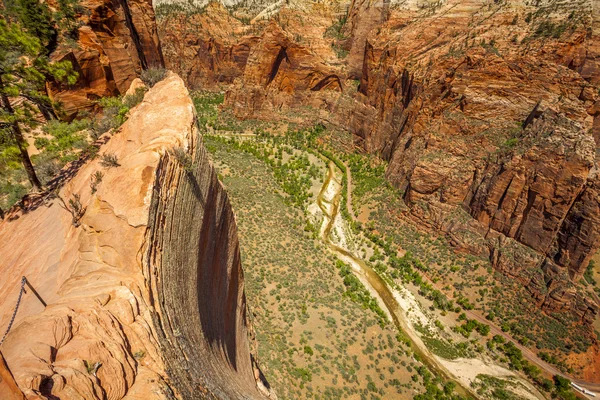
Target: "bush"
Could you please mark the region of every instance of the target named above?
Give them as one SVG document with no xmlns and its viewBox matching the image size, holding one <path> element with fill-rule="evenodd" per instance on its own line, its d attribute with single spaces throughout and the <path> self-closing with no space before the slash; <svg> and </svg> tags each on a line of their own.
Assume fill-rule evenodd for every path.
<svg viewBox="0 0 600 400">
<path fill-rule="evenodd" d="M 102 156 L 101 162 L 100 162 L 102 166 L 106 168 L 118 167 L 121 165 L 118 163 L 118 159 L 116 155 L 112 153 L 104 153 Z"/>
<path fill-rule="evenodd" d="M 130 95 L 124 97 L 123 102 L 124 105 L 131 109 L 139 104 L 143 101 L 144 96 L 147 91 L 147 87 L 140 87 L 135 90 L 134 94 Z"/>
<path fill-rule="evenodd" d="M 161 67 L 156 68 L 150 68 L 143 71 L 140 78 L 148 87 L 153 87 L 157 83 L 164 79 L 166 75 L 167 70 Z"/>
<path fill-rule="evenodd" d="M 186 151 L 186 150 L 181 147 L 173 148 L 170 152 L 181 165 L 187 173 L 188 172 L 192 172 L 193 170 L 193 162 L 192 158 Z"/>
<path fill-rule="evenodd" d="M 122 125 L 126 120 L 126 116 L 129 110 L 128 106 L 124 104 L 120 97 L 105 97 L 98 100 L 98 104 L 103 110 L 102 116 L 95 120 L 92 124 L 93 133 L 92 137 L 96 139 L 105 133 Z"/>
<path fill-rule="evenodd" d="M 91 192 L 92 194 L 96 193 L 98 186 L 101 182 L 103 178 L 104 174 L 100 171 L 96 171 L 91 177 L 90 180 L 90 184 Z"/>
</svg>

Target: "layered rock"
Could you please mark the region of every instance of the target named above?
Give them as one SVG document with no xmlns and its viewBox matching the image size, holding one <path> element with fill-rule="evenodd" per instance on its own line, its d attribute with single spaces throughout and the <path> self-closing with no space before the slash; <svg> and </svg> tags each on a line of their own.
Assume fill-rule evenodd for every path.
<svg viewBox="0 0 600 400">
<path fill-rule="evenodd" d="M 199 89 L 214 88 L 224 84 L 231 84 L 238 77 L 242 75 L 251 49 L 258 40 L 257 36 L 251 34 L 248 26 L 243 25 L 241 21 L 233 17 L 223 5 L 217 2 L 208 4 L 203 13 L 174 13 L 159 16 L 158 27 L 164 45 L 163 49 L 167 67 L 172 70 L 177 71 L 186 81 L 190 88 Z"/>
<path fill-rule="evenodd" d="M 273 111 L 288 109 L 295 107 L 316 108 L 327 108 L 326 104 L 331 97 L 335 98 L 343 91 L 342 80 L 336 70 L 323 61 L 319 56 L 308 48 L 296 42 L 290 34 L 286 32 L 273 20 L 263 33 L 258 43 L 254 46 L 245 66 L 244 72 L 238 84 L 226 92 L 226 104 L 231 105 L 236 116 L 243 118 L 251 117 L 268 118 L 273 117 Z"/>
<path fill-rule="evenodd" d="M 0 250 L 4 280 L 0 285 L 3 301 L 0 307 L 0 326 L 7 326 L 18 294 L 20 276 L 25 276 L 46 304 L 46 308 L 27 288 L 20 306 L 16 322 L 2 346 L 2 352 L 11 375 L 26 398 L 143 399 L 192 398 L 200 393 L 238 397 L 242 392 L 248 399 L 261 397 L 255 382 L 247 334 L 242 274 L 233 212 L 197 137 L 193 104 L 181 79 L 172 73 L 147 93 L 142 103 L 133 110 L 128 120 L 101 149 L 101 154 L 115 154 L 119 165 L 106 169 L 98 158 L 73 171 L 75 164 L 65 171 L 73 176 L 56 194 L 60 197 L 23 212 L 13 210 L 0 227 Z M 0 397 L 19 396 L 9 382 L 0 386 Z M 181 370 L 187 366 L 194 365 L 182 380 Z M 170 151 L 180 147 L 178 162 Z M 195 153 L 194 172 L 186 160 L 192 160 Z M 82 213 L 73 211 L 81 205 Z M 0 364 L 0 374 L 7 373 Z"/>
<path fill-rule="evenodd" d="M 427 9 L 391 9 L 386 23 L 376 35 L 367 36 L 359 91 L 361 99 L 351 116 L 343 115 L 360 146 L 389 160 L 387 178 L 405 192 L 404 197 L 416 216 L 427 219 L 436 228 L 448 234 L 456 245 L 488 256 L 497 268 L 521 280 L 545 308 L 569 309 L 590 323 L 598 312 L 598 305 L 574 288 L 591 257 L 600 246 L 596 168 L 596 144 L 592 131 L 597 93 L 593 41 L 587 32 L 591 29 L 591 9 L 588 2 L 543 2 L 534 7 L 517 2 L 491 4 L 477 1 L 449 1 Z M 459 206 L 478 221 L 457 221 L 453 216 Z M 470 233 L 461 237 L 457 231 Z"/>
<path fill-rule="evenodd" d="M 160 11 L 158 23 L 168 67 L 179 72 L 193 89 L 227 89 L 227 104 L 234 105 L 234 111 L 239 117 L 252 116 L 272 117 L 274 110 L 301 106 L 323 108 L 323 103 L 330 102 L 330 94 L 343 92 L 343 72 L 332 64 L 340 64 L 331 45 L 332 39 L 324 39 L 325 32 L 340 11 L 338 3 L 310 4 L 301 1 L 279 6 L 273 11 L 269 5 L 250 22 L 244 23 L 218 2 L 209 3 L 201 12 L 176 8 L 171 10 L 164 6 L 165 12 Z M 235 6 L 235 13 L 251 10 L 255 5 L 245 5 L 239 10 Z M 268 19 L 271 11 L 276 12 L 277 18 Z"/>
<path fill-rule="evenodd" d="M 62 105 L 61 110 L 68 118 L 76 115 L 78 111 L 94 107 L 94 101 L 103 96 L 113 96 L 125 93 L 133 79 L 139 76 L 142 70 L 149 67 L 160 67 L 164 65 L 151 1 L 143 0 L 95 0 L 80 3 L 84 10 L 80 18 L 81 26 L 78 30 L 78 39 L 75 47 L 65 43 L 61 44 L 57 50 L 50 57 L 56 61 L 69 60 L 80 76 L 75 86 L 49 85 L 49 92 L 52 98 Z"/>
</svg>

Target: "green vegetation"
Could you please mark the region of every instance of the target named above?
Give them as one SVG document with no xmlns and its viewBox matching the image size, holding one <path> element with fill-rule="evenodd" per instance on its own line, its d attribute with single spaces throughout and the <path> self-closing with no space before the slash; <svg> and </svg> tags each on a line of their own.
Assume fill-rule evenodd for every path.
<svg viewBox="0 0 600 400">
<path fill-rule="evenodd" d="M 13 155 L 17 149 L 29 182 L 34 189 L 40 190 L 42 185 L 37 175 L 27 150 L 27 144 L 23 130 L 31 130 L 39 123 L 35 117 L 36 109 L 48 117 L 52 109 L 52 103 L 46 93 L 45 83 L 49 76 L 57 81 L 72 84 L 77 80 L 77 74 L 73 71 L 71 63 L 67 61 L 51 63 L 45 55 L 45 49 L 35 33 L 41 35 L 42 31 L 31 34 L 38 21 L 26 20 L 33 25 L 24 29 L 19 23 L 0 19 L 0 96 L 1 100 L 0 109 L 0 143 L 4 148 L 13 147 L 8 153 Z M 27 100 L 19 103 L 11 102 L 10 98 L 21 97 Z"/>
<path fill-rule="evenodd" d="M 461 325 L 456 326 L 452 329 L 456 332 L 459 333 L 466 338 L 469 338 L 471 334 L 474 330 L 478 332 L 481 336 L 485 336 L 489 335 L 490 331 L 489 325 L 481 323 L 472 319 L 468 319 Z"/>
<path fill-rule="evenodd" d="M 441 339 L 425 335 L 421 337 L 423 341 L 430 350 L 435 354 L 446 359 L 452 360 L 458 358 L 465 357 L 469 354 L 466 351 L 466 346 L 460 344 L 458 345 L 453 344 Z"/>
<path fill-rule="evenodd" d="M 259 355 L 265 374 L 280 396 L 287 398 L 344 398 L 352 397 L 381 398 L 412 396 L 412 387 L 423 394 L 424 398 L 458 399 L 453 384 L 445 384 L 412 357 L 410 342 L 402 333 L 396 334 L 389 324 L 383 324 L 386 315 L 351 271 L 349 266 L 335 259 L 326 246 L 317 238 L 318 222 L 311 220 L 305 209 L 315 201 L 325 175 L 327 158 L 345 173 L 345 165 L 319 142 L 325 130 L 322 125 L 301 129 L 292 128 L 272 134 L 272 126 L 255 121 L 248 125 L 232 120 L 227 110 L 218 110 L 220 95 L 201 94 L 201 98 L 194 99 L 205 146 L 212 153 L 219 176 L 226 187 L 236 212 L 246 276 L 246 287 L 259 343 Z M 398 273 L 416 272 L 414 266 L 420 263 L 409 256 L 396 257 Z M 236 135 L 251 130 L 256 136 Z M 344 193 L 340 207 L 344 212 L 346 197 Z M 388 255 L 380 252 L 373 262 Z M 416 382 L 409 374 L 417 370 Z M 372 267 L 376 270 L 383 267 L 378 263 Z"/>
<path fill-rule="evenodd" d="M 375 387 L 392 397 L 400 393 L 408 393 L 411 383 L 409 374 L 399 370 L 392 376 L 388 371 L 401 362 L 415 365 L 388 325 L 382 328 L 377 314 L 363 308 L 362 304 L 351 300 L 352 295 L 362 296 L 363 287 L 353 291 L 354 283 L 347 287 L 328 249 L 309 231 L 305 231 L 306 223 L 303 206 L 297 206 L 283 189 L 270 164 L 224 139 L 205 135 L 204 140 L 206 146 L 214 155 L 215 163 L 236 211 L 247 293 L 254 326 L 259 343 L 258 354 L 264 373 L 281 398 L 316 398 L 326 393 L 331 398 L 345 398 L 362 395 Z M 306 156 L 287 147 L 282 147 L 281 163 L 296 162 Z M 311 157 L 309 161 L 317 168 L 319 179 L 325 174 L 325 162 Z M 271 158 L 281 146 L 260 137 L 258 141 L 271 150 Z M 301 174 L 288 168 L 290 174 Z"/>
<path fill-rule="evenodd" d="M 372 310 L 379 318 L 379 324 L 383 327 L 388 322 L 386 314 L 380 307 L 375 298 L 372 297 L 368 291 L 352 271 L 349 265 L 346 264 L 339 260 L 336 260 L 336 267 L 339 271 L 339 275 L 343 278 L 343 282 L 347 289 L 343 294 L 355 302 L 362 305 L 363 308 Z"/>
<path fill-rule="evenodd" d="M 473 385 L 479 395 L 488 398 L 496 400 L 518 400 L 523 398 L 514 392 L 518 389 L 519 384 L 508 379 L 500 379 L 493 376 L 482 374 L 477 375 L 476 380 Z"/>
<path fill-rule="evenodd" d="M 595 262 L 594 260 L 590 260 L 586 269 L 584 273 L 584 278 L 587 283 L 594 286 L 598 283 L 596 281 L 594 278 L 594 274 Z"/>
<path fill-rule="evenodd" d="M 552 394 L 552 398 L 558 398 L 564 400 L 574 400 L 578 398 L 573 391 L 571 385 L 571 381 L 567 379 L 557 375 L 554 378 L 554 385 L 555 389 Z"/>
<path fill-rule="evenodd" d="M 152 67 L 142 71 L 140 78 L 147 86 L 151 88 L 157 83 L 163 80 L 166 76 L 167 70 L 161 67 Z"/>
<path fill-rule="evenodd" d="M 552 38 L 559 39 L 567 29 L 569 26 L 565 23 L 554 23 L 550 21 L 546 20 L 539 23 L 535 30 L 534 35 L 536 37 Z"/>
<path fill-rule="evenodd" d="M 125 96 L 123 99 L 123 104 L 130 109 L 141 103 L 143 100 L 144 96 L 148 89 L 145 87 L 138 87 L 132 95 Z"/>
<path fill-rule="evenodd" d="M 339 17 L 337 21 L 332 25 L 328 28 L 326 30 L 324 34 L 325 37 L 341 40 L 345 38 L 343 31 L 343 29 L 346 23 L 347 19 L 347 15 L 346 15 Z"/>
<path fill-rule="evenodd" d="M 100 164 L 105 168 L 115 168 L 121 166 L 119 165 L 117 156 L 113 153 L 104 153 L 103 155 L 102 153 Z"/>
</svg>

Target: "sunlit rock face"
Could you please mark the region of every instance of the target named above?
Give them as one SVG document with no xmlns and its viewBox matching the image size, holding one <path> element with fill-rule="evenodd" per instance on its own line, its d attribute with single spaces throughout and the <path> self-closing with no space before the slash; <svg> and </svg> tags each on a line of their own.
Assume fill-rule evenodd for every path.
<svg viewBox="0 0 600 400">
<path fill-rule="evenodd" d="M 45 309 L 29 290 L 25 294 L 15 323 L 1 349 L 7 366 L 0 362 L 0 398 L 19 398 L 21 391 L 27 398 L 104 399 L 168 399 L 178 397 L 260 398 L 250 351 L 243 282 L 235 220 L 227 197 L 197 136 L 194 107 L 182 80 L 176 74 L 170 74 L 146 93 L 143 102 L 132 110 L 127 121 L 101 148 L 101 153 L 115 154 L 119 165 L 108 168 L 101 166 L 101 157 L 84 164 L 57 193 L 66 205 L 77 195 L 84 212 L 76 228 L 71 215 L 57 198 L 25 213 L 14 208 L 0 227 L 0 257 L 3 261 L 0 291 L 6 296 L 0 308 L 0 326 L 6 326 L 12 314 L 21 277 L 25 276 L 47 304 Z M 193 170 L 185 166 L 172 153 L 178 147 L 193 161 Z M 92 175 L 101 171 L 103 175 L 94 192 L 90 186 Z"/>
<path fill-rule="evenodd" d="M 81 26 L 78 31 L 78 37 L 75 43 L 59 43 L 58 48 L 50 55 L 53 60 L 69 60 L 79 75 L 76 86 L 49 84 L 49 91 L 54 100 L 61 104 L 60 111 L 68 118 L 75 117 L 78 112 L 92 108 L 99 97 L 124 95 L 132 81 L 141 74 L 143 69 L 164 66 L 163 59 L 155 22 L 154 12 L 151 0 L 90 0 L 81 2 L 83 12 L 79 17 Z"/>
</svg>

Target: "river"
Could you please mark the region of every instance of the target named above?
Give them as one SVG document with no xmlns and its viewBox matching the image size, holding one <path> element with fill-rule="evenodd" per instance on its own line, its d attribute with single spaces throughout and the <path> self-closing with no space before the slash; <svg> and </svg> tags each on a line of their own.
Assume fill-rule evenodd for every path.
<svg viewBox="0 0 600 400">
<path fill-rule="evenodd" d="M 478 374 L 491 375 L 500 378 L 517 380 L 521 389 L 516 393 L 524 398 L 533 400 L 545 398 L 533 385 L 513 372 L 499 365 L 476 358 L 461 358 L 453 360 L 446 360 L 434 354 L 428 349 L 415 328 L 415 322 L 426 327 L 434 324 L 429 316 L 423 312 L 417 299 L 408 289 L 401 287 L 393 288 L 361 258 L 349 250 L 349 236 L 347 232 L 346 223 L 339 212 L 342 190 L 342 173 L 333 162 L 329 162 L 327 173 L 316 201 L 317 207 L 312 207 L 313 212 L 318 208 L 324 216 L 320 231 L 320 237 L 337 257 L 350 266 L 357 277 L 375 298 L 399 331 L 404 332 L 411 340 L 411 348 L 431 370 L 447 379 L 454 381 L 457 385 L 456 391 L 463 395 L 478 397 L 470 385 Z"/>
</svg>

